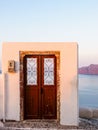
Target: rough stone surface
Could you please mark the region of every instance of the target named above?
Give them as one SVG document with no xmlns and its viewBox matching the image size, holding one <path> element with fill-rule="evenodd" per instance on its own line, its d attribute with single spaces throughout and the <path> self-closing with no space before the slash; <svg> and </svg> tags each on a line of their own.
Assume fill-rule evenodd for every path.
<svg viewBox="0 0 98 130">
<path fill-rule="evenodd" d="M 82 118 L 92 119 L 93 118 L 98 118 L 98 109 L 92 108 L 79 108 L 79 116 Z"/>
<path fill-rule="evenodd" d="M 90 119 L 93 117 L 93 113 L 92 109 L 88 108 L 80 108 L 79 111 L 79 115 L 81 118 L 85 118 Z"/>
<path fill-rule="evenodd" d="M 7 121 L 9 122 L 5 122 L 4 125 L 3 129 L 8 130 L 19 130 L 17 129 L 26 130 L 40 130 L 38 129 L 43 130 L 55 130 L 59 129 L 57 130 L 68 129 L 75 129 L 78 127 L 74 126 L 65 126 L 58 124 L 60 123 L 54 122 L 49 121 L 51 122 L 44 122 L 46 121 L 42 122 L 44 121 L 39 122 L 35 121 L 37 122 L 31 121 L 27 121 L 15 122 Z"/>
<path fill-rule="evenodd" d="M 98 119 L 88 119 L 80 118 L 79 127 L 79 129 L 86 130 L 98 130 Z"/>
<path fill-rule="evenodd" d="M 37 122 L 31 121 L 26 121 L 16 122 L 8 121 L 4 123 L 4 127 L 0 127 L 0 130 L 66 130 L 64 129 L 69 130 L 97 130 L 98 128 L 98 119 L 89 119 L 79 118 L 79 127 L 73 126 L 63 126 L 56 122 L 53 122 L 49 121 L 51 122 L 39 121 L 41 122 L 35 121 Z"/>
<path fill-rule="evenodd" d="M 98 118 L 98 109 L 94 109 L 93 112 L 93 118 Z"/>
</svg>

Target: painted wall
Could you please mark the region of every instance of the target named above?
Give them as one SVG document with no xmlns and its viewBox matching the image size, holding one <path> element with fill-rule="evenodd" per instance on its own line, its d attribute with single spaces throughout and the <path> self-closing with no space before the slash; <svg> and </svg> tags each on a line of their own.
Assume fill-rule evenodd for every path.
<svg viewBox="0 0 98 130">
<path fill-rule="evenodd" d="M 1 73 L 0 75 L 0 119 L 4 118 L 3 117 L 3 77 Z"/>
<path fill-rule="evenodd" d="M 2 60 L 2 69 L 3 75 L 6 73 L 5 79 L 3 77 L 4 83 L 1 87 L 1 89 L 5 87 L 5 118 L 11 120 L 20 120 L 20 94 L 19 89 L 20 91 L 19 80 L 19 51 L 60 51 L 60 94 L 61 92 L 60 99 L 60 104 L 61 102 L 60 111 L 60 123 L 63 125 L 78 125 L 78 94 L 77 75 L 77 43 L 69 43 L 59 42 L 55 43 L 49 42 L 45 43 L 38 42 L 40 43 L 35 42 L 31 43 L 24 42 L 22 43 L 3 43 Z M 15 60 L 16 64 L 16 69 L 17 69 L 16 73 L 8 73 L 8 61 L 10 60 Z M 2 109 L 4 105 L 2 102 L 2 107 L 0 104 L 1 109 L 0 107 L 0 118 L 2 118 L 3 109 L 2 111 Z M 0 94 L 2 100 L 4 99 L 4 95 Z"/>
</svg>

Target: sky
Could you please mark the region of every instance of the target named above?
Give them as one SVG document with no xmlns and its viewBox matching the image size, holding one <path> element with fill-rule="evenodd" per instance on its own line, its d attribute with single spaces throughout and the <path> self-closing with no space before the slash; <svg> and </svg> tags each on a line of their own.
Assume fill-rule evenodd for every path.
<svg viewBox="0 0 98 130">
<path fill-rule="evenodd" d="M 0 0 L 0 60 L 1 62 L 2 50 L 2 43 L 6 41 L 7 42 L 77 42 L 78 44 L 78 55 L 79 67 L 84 66 L 86 66 L 90 64 L 98 64 L 98 0 Z"/>
</svg>

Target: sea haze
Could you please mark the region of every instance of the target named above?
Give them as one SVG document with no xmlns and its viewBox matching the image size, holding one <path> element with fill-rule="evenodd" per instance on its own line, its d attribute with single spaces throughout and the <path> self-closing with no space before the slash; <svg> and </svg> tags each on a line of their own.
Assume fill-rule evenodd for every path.
<svg viewBox="0 0 98 130">
<path fill-rule="evenodd" d="M 87 75 L 79 74 L 79 106 L 82 107 L 89 107 L 98 108 L 98 75 Z"/>
</svg>

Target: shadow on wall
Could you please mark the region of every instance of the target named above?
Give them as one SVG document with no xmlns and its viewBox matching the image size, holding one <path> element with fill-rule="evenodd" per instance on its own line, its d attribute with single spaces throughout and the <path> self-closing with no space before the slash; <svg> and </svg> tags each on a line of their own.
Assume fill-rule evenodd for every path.
<svg viewBox="0 0 98 130">
<path fill-rule="evenodd" d="M 0 119 L 4 118 L 3 117 L 3 76 L 4 75 L 0 74 Z"/>
<path fill-rule="evenodd" d="M 8 110 L 9 98 L 9 91 L 8 87 L 9 85 L 9 81 L 8 83 L 9 79 L 7 72 L 5 75 L 1 74 L 0 75 L 0 119 L 5 119 L 3 118 L 7 117 Z M 4 83 L 3 84 L 3 82 L 4 82 Z"/>
<path fill-rule="evenodd" d="M 9 98 L 9 87 L 8 89 L 9 83 L 9 77 L 7 73 L 5 75 L 5 90 L 4 88 L 5 92 L 4 103 L 5 103 L 4 108 L 5 106 L 5 117 L 7 117 L 8 110 Z"/>
</svg>

